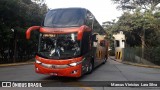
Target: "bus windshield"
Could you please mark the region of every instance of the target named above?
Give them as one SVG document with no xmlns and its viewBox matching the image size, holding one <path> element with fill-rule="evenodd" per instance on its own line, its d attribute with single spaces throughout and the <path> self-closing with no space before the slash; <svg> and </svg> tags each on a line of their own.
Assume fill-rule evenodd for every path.
<svg viewBox="0 0 160 90">
<path fill-rule="evenodd" d="M 79 56 L 80 54 L 80 41 L 78 41 L 76 40 L 77 36 L 77 34 L 75 33 L 72 33 L 68 34 L 40 34 L 40 39 L 39 46 L 38 55 L 45 58 L 52 59 L 68 59 Z"/>
<path fill-rule="evenodd" d="M 83 9 L 74 9 L 70 8 L 72 9 L 57 9 L 49 11 L 46 15 L 44 22 L 44 26 L 49 27 L 70 27 L 79 26 L 83 25 L 85 16 L 84 11 Z"/>
</svg>

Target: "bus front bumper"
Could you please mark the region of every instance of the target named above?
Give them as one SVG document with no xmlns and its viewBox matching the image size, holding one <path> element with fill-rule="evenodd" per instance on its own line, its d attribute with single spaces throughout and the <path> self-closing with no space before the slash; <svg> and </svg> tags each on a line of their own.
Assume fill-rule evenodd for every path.
<svg viewBox="0 0 160 90">
<path fill-rule="evenodd" d="M 45 74 L 56 76 L 60 76 L 73 77 L 80 77 L 81 75 L 82 70 L 81 69 L 82 65 L 80 64 L 76 66 L 70 66 L 66 68 L 56 68 L 52 67 L 54 68 L 49 68 L 44 66 L 41 64 L 35 63 L 35 69 L 36 73 Z"/>
</svg>

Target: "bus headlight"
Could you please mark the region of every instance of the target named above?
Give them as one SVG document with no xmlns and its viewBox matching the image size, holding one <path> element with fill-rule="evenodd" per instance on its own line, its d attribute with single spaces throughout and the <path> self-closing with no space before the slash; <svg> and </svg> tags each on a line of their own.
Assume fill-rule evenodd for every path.
<svg viewBox="0 0 160 90">
<path fill-rule="evenodd" d="M 69 66 L 76 66 L 82 63 L 82 61 L 77 62 L 71 63 L 70 62 Z"/>
<path fill-rule="evenodd" d="M 41 65 L 48 68 L 52 68 L 52 64 L 48 64 L 42 63 Z"/>
<path fill-rule="evenodd" d="M 37 60 L 36 61 L 37 64 L 41 64 L 41 62 Z"/>
<path fill-rule="evenodd" d="M 72 63 L 68 65 L 72 66 L 76 66 L 78 64 L 76 63 Z"/>
</svg>

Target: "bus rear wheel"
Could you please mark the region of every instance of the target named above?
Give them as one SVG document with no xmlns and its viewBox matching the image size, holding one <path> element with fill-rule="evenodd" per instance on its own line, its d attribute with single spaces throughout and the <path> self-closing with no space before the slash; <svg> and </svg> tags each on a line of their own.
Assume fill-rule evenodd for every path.
<svg viewBox="0 0 160 90">
<path fill-rule="evenodd" d="M 103 61 L 103 65 L 104 64 L 107 62 L 107 58 L 105 57 Z"/>
<path fill-rule="evenodd" d="M 90 61 L 88 68 L 87 66 L 88 69 L 87 74 L 91 74 L 93 70 L 93 66 L 94 68 L 93 63 L 93 62 Z"/>
</svg>

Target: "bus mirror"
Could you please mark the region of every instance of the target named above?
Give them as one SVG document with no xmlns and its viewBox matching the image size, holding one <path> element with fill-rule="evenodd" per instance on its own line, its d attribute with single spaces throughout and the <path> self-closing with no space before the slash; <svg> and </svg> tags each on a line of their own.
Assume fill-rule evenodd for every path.
<svg viewBox="0 0 160 90">
<path fill-rule="evenodd" d="M 77 34 L 77 40 L 81 40 L 83 35 L 83 30 L 79 30 Z"/>
<path fill-rule="evenodd" d="M 26 32 L 26 39 L 30 39 L 30 35 L 31 31 L 35 30 L 40 29 L 40 26 L 33 26 L 29 28 L 28 28 Z"/>
</svg>

